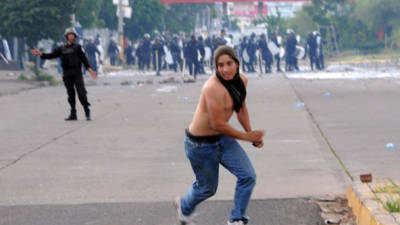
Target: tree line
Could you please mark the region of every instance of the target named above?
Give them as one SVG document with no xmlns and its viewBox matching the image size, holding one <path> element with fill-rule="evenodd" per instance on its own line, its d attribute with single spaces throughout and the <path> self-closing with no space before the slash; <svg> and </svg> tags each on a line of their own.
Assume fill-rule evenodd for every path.
<svg viewBox="0 0 400 225">
<path fill-rule="evenodd" d="M 33 46 L 40 40 L 44 38 L 50 38 L 58 41 L 66 28 L 71 26 L 71 15 L 75 15 L 77 21 L 79 21 L 84 28 L 108 28 L 112 30 L 116 30 L 118 25 L 118 19 L 116 14 L 117 6 L 113 4 L 112 0 L 9 0 L 0 0 L 0 36 L 7 37 L 16 37 L 25 40 L 28 45 Z M 145 33 L 153 33 L 155 30 L 162 31 L 168 30 L 173 33 L 181 31 L 191 33 L 195 25 L 195 13 L 207 6 L 213 9 L 213 4 L 175 4 L 167 6 L 159 0 L 129 0 L 129 4 L 132 9 L 132 18 L 124 18 L 124 35 L 132 40 L 142 38 Z"/>
<path fill-rule="evenodd" d="M 296 12 L 293 18 L 284 18 L 279 14 L 270 16 L 256 20 L 255 23 L 267 23 L 272 31 L 279 27 L 279 31 L 284 31 L 289 28 L 293 29 L 304 38 L 309 32 L 319 30 L 326 41 L 335 38 L 340 49 L 357 49 L 368 52 L 381 50 L 386 47 L 394 47 L 390 44 L 400 42 L 400 23 L 398 22 L 400 18 L 400 0 L 312 0 L 312 4 L 306 5 L 300 11 Z M 335 31 L 334 35 L 329 36 L 327 27 L 329 28 L 333 27 Z"/>
<path fill-rule="evenodd" d="M 289 28 L 293 29 L 299 34 L 304 37 L 311 31 L 326 27 L 334 27 L 335 31 L 334 37 L 341 49 L 379 50 L 386 46 L 390 47 L 390 43 L 400 40 L 400 0 L 312 0 L 312 4 L 308 4 L 295 14 L 293 18 L 282 18 L 280 14 L 256 20 L 255 23 L 267 23 L 270 31 L 274 30 L 278 27 L 282 32 Z M 71 25 L 71 15 L 75 14 L 77 19 L 84 28 L 107 28 L 117 30 L 117 23 L 116 6 L 110 0 L 3 0 L 0 3 L 0 35 L 4 37 L 16 37 L 25 40 L 28 45 L 33 46 L 40 40 L 44 38 L 51 38 L 55 40 L 59 40 L 65 29 Z M 174 33 L 181 31 L 190 33 L 194 30 L 196 13 L 208 6 L 214 13 L 213 4 L 175 4 L 168 6 L 164 5 L 160 0 L 129 0 L 129 5 L 133 8 L 131 19 L 124 18 L 124 35 L 133 41 L 143 37 L 143 34 L 168 30 Z M 333 38 L 332 34 L 328 36 L 328 29 L 319 29 L 325 39 Z"/>
</svg>

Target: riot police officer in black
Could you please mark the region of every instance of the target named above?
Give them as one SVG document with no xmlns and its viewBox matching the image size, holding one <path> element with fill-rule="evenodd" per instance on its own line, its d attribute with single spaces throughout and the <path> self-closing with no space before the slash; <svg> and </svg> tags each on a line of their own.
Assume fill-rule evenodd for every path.
<svg viewBox="0 0 400 225">
<path fill-rule="evenodd" d="M 87 120 L 91 120 L 89 107 L 90 103 L 88 102 L 86 94 L 87 94 L 84 83 L 81 69 L 83 64 L 95 80 L 97 78 L 97 74 L 90 66 L 87 58 L 79 44 L 74 43 L 78 35 L 77 34 L 74 28 L 66 30 L 65 35 L 67 42 L 66 44 L 58 47 L 48 54 L 43 53 L 36 48 L 30 52 L 34 55 L 40 55 L 41 58 L 46 59 L 51 59 L 55 58 L 60 57 L 63 70 L 63 79 L 66 89 L 67 89 L 68 99 L 71 108 L 70 115 L 64 120 L 69 121 L 77 120 L 77 115 L 75 103 L 75 88 L 78 95 L 78 97 L 84 109 Z"/>
</svg>

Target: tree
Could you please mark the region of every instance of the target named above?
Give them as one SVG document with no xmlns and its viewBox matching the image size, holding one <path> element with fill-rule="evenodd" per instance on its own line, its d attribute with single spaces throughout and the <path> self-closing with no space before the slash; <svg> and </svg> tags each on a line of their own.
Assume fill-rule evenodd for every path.
<svg viewBox="0 0 400 225">
<path fill-rule="evenodd" d="M 296 33 L 303 37 L 307 37 L 308 33 L 317 29 L 317 24 L 313 23 L 311 16 L 305 11 L 304 10 L 296 12 L 294 17 L 289 19 L 287 23 L 287 28 L 290 28 L 297 32 Z"/>
<path fill-rule="evenodd" d="M 312 4 L 308 6 L 303 7 L 304 11 L 308 13 L 311 17 L 314 23 L 316 23 L 320 25 L 331 25 L 332 19 L 339 16 L 343 15 L 342 13 L 343 7 L 348 0 L 312 0 Z"/>
<path fill-rule="evenodd" d="M 104 19 L 99 17 L 102 7 L 103 1 L 95 0 L 82 0 L 77 3 L 75 14 L 76 12 L 76 19 L 81 23 L 83 27 L 87 28 L 100 27 L 105 27 L 106 23 L 105 23 Z M 109 12 L 115 14 L 115 10 L 113 12 Z"/>
<path fill-rule="evenodd" d="M 377 34 L 379 29 L 382 29 L 385 33 L 386 36 L 391 37 L 394 30 L 396 34 L 400 31 L 400 26 L 398 22 L 400 19 L 400 1 L 396 0 L 365 0 L 363 1 L 358 1 L 355 7 L 355 17 L 368 27 L 369 29 L 373 31 Z"/>
<path fill-rule="evenodd" d="M 165 28 L 173 33 L 177 33 L 183 31 L 187 33 L 191 33 L 194 29 L 195 23 L 195 15 L 206 8 L 208 5 L 211 9 L 210 4 L 193 4 L 184 3 L 186 4 L 175 4 L 168 6 L 164 16 L 165 22 Z"/>
<path fill-rule="evenodd" d="M 35 46 L 40 39 L 47 38 L 51 38 L 55 40 L 59 40 L 65 29 L 71 25 L 71 19 L 70 15 L 72 14 L 74 6 L 77 0 L 65 0 L 61 1 L 57 0 L 2 0 L 0 3 L 0 34 L 6 37 L 15 37 L 24 39 L 29 46 Z"/>
<path fill-rule="evenodd" d="M 124 34 L 128 37 L 133 40 L 143 37 L 143 34 L 150 33 L 156 29 L 161 30 L 162 26 L 162 16 L 165 11 L 165 7 L 157 0 L 137 0 L 133 1 L 129 1 L 132 8 L 132 15 L 131 19 L 125 19 Z"/>
<path fill-rule="evenodd" d="M 113 4 L 112 0 L 102 0 L 101 2 L 101 6 L 100 11 L 98 16 L 99 20 L 100 21 L 98 25 L 104 26 L 112 30 L 117 30 L 118 26 L 118 18 L 116 14 L 117 8 L 117 6 Z M 133 0 L 129 0 L 131 1 Z M 140 0 L 136 0 L 138 1 Z"/>
<path fill-rule="evenodd" d="M 256 18 L 253 22 L 255 25 L 260 24 L 266 24 L 268 25 L 268 29 L 270 32 L 278 30 L 285 31 L 287 28 L 287 19 L 284 18 L 278 8 L 276 8 L 277 15 L 268 15 L 268 16 L 257 19 Z"/>
</svg>

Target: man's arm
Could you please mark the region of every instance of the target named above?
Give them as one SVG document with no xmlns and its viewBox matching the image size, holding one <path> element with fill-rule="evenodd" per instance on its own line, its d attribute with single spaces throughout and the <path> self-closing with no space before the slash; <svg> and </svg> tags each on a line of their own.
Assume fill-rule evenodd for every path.
<svg viewBox="0 0 400 225">
<path fill-rule="evenodd" d="M 237 114 L 237 117 L 240 123 L 246 132 L 252 131 L 251 126 L 248 111 L 247 106 L 245 100 L 242 105 L 242 107 Z M 246 89 L 247 87 L 248 80 L 246 76 L 242 74 L 240 74 L 241 79 L 242 79 L 245 86 Z"/>
<path fill-rule="evenodd" d="M 246 133 L 237 130 L 227 123 L 224 117 L 225 114 L 224 109 L 224 90 L 222 85 L 218 87 L 216 84 L 212 84 L 203 89 L 204 92 L 206 105 L 209 116 L 209 121 L 212 128 L 220 133 L 233 138 L 247 141 L 252 142 L 259 142 L 262 140 L 263 132 L 261 131 L 251 131 Z"/>
<path fill-rule="evenodd" d="M 56 58 L 60 56 L 61 56 L 61 47 L 57 47 L 59 48 L 54 49 L 52 52 L 47 54 L 42 52 L 36 48 L 32 49 L 31 52 L 34 55 L 39 55 L 41 58 L 46 59 L 51 59 Z"/>
<path fill-rule="evenodd" d="M 78 56 L 84 65 L 87 70 L 88 70 L 91 75 L 93 79 L 97 79 L 97 75 L 95 71 L 93 71 L 89 64 L 88 60 L 85 54 L 82 50 L 82 48 L 79 44 L 78 46 L 78 50 L 77 48 L 78 53 L 77 51 Z"/>
<path fill-rule="evenodd" d="M 247 106 L 245 102 L 244 101 L 242 107 L 237 114 L 238 121 L 239 121 L 243 128 L 246 132 L 250 132 L 252 130 L 251 127 L 248 111 Z"/>
</svg>

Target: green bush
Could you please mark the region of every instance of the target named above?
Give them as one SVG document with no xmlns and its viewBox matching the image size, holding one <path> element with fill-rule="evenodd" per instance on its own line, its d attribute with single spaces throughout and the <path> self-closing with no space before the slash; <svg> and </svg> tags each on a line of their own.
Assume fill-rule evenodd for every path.
<svg viewBox="0 0 400 225">
<path fill-rule="evenodd" d="M 35 74 L 36 80 L 41 81 L 48 81 L 50 85 L 55 85 L 57 83 L 53 76 L 49 74 L 45 73 L 42 72 L 35 67 L 31 67 L 31 71 Z"/>
<path fill-rule="evenodd" d="M 366 53 L 366 52 L 370 53 L 374 53 L 378 52 L 383 49 L 384 49 L 385 46 L 384 41 L 378 40 L 373 40 L 371 41 L 366 41 L 357 43 L 356 42 L 354 47 L 360 50 L 361 52 Z"/>
<path fill-rule="evenodd" d="M 28 78 L 22 73 L 21 73 L 18 78 L 20 80 L 28 80 Z"/>
</svg>

